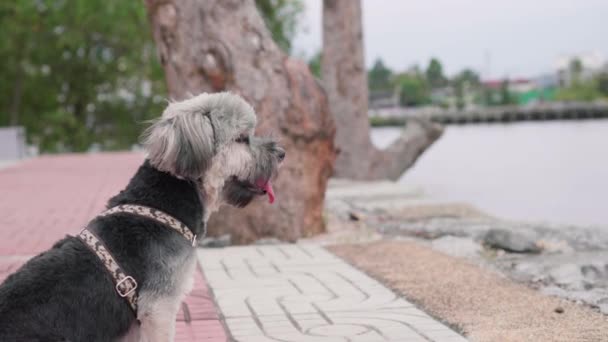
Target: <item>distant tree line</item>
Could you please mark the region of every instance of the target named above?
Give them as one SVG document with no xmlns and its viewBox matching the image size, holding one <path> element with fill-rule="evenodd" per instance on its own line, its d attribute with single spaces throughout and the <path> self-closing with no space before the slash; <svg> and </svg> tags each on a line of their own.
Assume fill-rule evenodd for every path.
<svg viewBox="0 0 608 342">
<path fill-rule="evenodd" d="M 377 59 L 372 67 L 368 72 L 368 76 L 370 92 L 378 92 L 397 91 L 400 105 L 405 106 L 417 106 L 430 104 L 445 105 L 441 102 L 444 97 L 435 95 L 443 90 L 450 89 L 456 98 L 462 101 L 465 92 L 465 88 L 478 88 L 481 83 L 479 75 L 473 70 L 468 68 L 464 69 L 453 77 L 449 79 L 445 74 L 441 62 L 436 58 L 431 58 L 426 68 L 423 70 L 416 65 L 403 72 L 394 72 L 387 67 L 381 59 Z"/>
<path fill-rule="evenodd" d="M 371 96 L 378 94 L 397 93 L 400 106 L 419 106 L 431 104 L 446 107 L 451 105 L 445 101 L 447 97 L 455 100 L 454 107 L 463 108 L 467 101 L 480 105 L 492 106 L 518 104 L 517 95 L 510 90 L 511 81 L 503 78 L 498 87 L 487 87 L 482 84 L 479 74 L 472 69 L 466 68 L 450 78 L 445 75 L 440 61 L 433 57 L 424 70 L 416 65 L 403 72 L 395 72 L 386 66 L 381 59 L 377 59 L 368 71 L 368 83 Z M 583 67 L 581 62 L 575 59 L 566 71 L 569 82 L 556 89 L 553 99 L 561 101 L 591 101 L 603 98 L 608 98 L 608 71 L 601 72 L 590 78 L 583 78 Z"/>
</svg>

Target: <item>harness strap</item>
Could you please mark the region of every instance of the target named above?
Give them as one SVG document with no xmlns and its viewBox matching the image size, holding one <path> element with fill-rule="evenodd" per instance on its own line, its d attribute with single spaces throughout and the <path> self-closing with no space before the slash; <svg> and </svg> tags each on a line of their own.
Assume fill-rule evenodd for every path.
<svg viewBox="0 0 608 342">
<path fill-rule="evenodd" d="M 114 280 L 115 285 L 115 289 L 119 296 L 123 298 L 127 301 L 131 308 L 137 316 L 137 307 L 138 295 L 136 290 L 138 285 L 134 278 L 126 273 L 120 266 L 105 246 L 95 234 L 86 228 L 79 233 L 78 238 L 84 242 L 89 248 L 102 262 Z"/>
<path fill-rule="evenodd" d="M 123 204 L 109 209 L 97 216 L 99 217 L 103 217 L 119 213 L 127 213 L 155 220 L 156 221 L 178 232 L 192 244 L 192 246 L 196 246 L 196 241 L 197 237 L 185 224 L 173 217 L 159 210 L 141 205 Z"/>
<path fill-rule="evenodd" d="M 100 238 L 87 228 L 82 230 L 77 237 L 98 257 L 113 278 L 116 291 L 120 297 L 125 298 L 131 308 L 137 317 L 138 297 L 137 289 L 138 285 L 136 280 L 125 272 L 103 243 Z M 139 205 L 124 204 L 108 209 L 96 217 L 104 217 L 120 213 L 127 213 L 154 220 L 176 231 L 189 241 L 193 247 L 196 245 L 196 236 L 185 224 L 171 216 L 159 210 Z"/>
</svg>

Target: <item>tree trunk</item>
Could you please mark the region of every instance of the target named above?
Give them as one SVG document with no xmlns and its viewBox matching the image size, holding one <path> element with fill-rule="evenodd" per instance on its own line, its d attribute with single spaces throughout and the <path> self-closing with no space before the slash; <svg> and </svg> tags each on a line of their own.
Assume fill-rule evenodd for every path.
<svg viewBox="0 0 608 342">
<path fill-rule="evenodd" d="M 16 79 L 13 88 L 12 103 L 9 111 L 10 117 L 9 126 L 15 126 L 19 125 L 19 121 L 21 107 L 21 103 L 23 94 L 23 77 L 24 77 L 21 66 L 19 66 L 19 70 L 17 72 Z"/>
<path fill-rule="evenodd" d="M 336 143 L 339 152 L 336 162 L 334 174 L 337 177 L 359 179 L 397 179 L 416 161 L 417 157 L 442 134 L 441 126 L 419 120 L 410 121 L 400 138 L 385 150 L 377 150 L 370 141 L 370 126 L 368 116 L 368 90 L 367 75 L 364 59 L 361 0 L 323 0 L 323 33 L 322 78 L 328 98 L 330 109 L 337 126 Z"/>
<path fill-rule="evenodd" d="M 13 85 L 13 92 L 11 100 L 11 105 L 9 111 L 9 126 L 15 126 L 19 125 L 20 121 L 20 116 L 22 99 L 23 95 L 23 82 L 25 77 L 23 67 L 21 64 L 23 51 L 24 47 L 20 45 L 18 49 L 17 58 L 17 68 L 15 78 Z"/>
<path fill-rule="evenodd" d="M 246 243 L 264 236 L 272 236 L 291 241 L 303 236 L 308 236 L 325 231 L 322 215 L 325 188 L 332 171 L 336 153 L 334 147 L 335 125 L 329 113 L 325 94 L 304 63 L 290 59 L 277 47 L 257 10 L 253 0 L 208 0 L 204 1 L 186 0 L 145 0 L 171 97 L 178 99 L 190 94 L 228 90 L 239 94 L 252 104 L 258 115 L 258 132 L 277 134 L 288 153 L 275 185 L 277 200 L 272 207 L 263 200 L 256 201 L 244 209 L 225 207 L 212 217 L 209 226 L 210 234 L 232 233 L 233 242 Z"/>
</svg>

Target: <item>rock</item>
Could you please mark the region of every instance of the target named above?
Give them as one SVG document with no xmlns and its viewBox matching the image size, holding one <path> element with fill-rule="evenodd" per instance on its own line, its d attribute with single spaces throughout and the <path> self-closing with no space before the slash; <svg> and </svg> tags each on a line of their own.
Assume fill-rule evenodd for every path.
<svg viewBox="0 0 608 342">
<path fill-rule="evenodd" d="M 284 243 L 280 240 L 276 238 L 262 238 L 257 240 L 252 244 L 257 245 L 274 245 L 280 244 Z"/>
<path fill-rule="evenodd" d="M 569 296 L 569 292 L 557 286 L 551 285 L 550 286 L 542 287 L 540 288 L 540 292 L 546 295 L 554 296 L 564 298 L 570 299 L 574 300 Z"/>
<path fill-rule="evenodd" d="M 590 263 L 582 265 L 581 271 L 584 276 L 586 280 L 592 283 L 604 284 L 604 286 L 608 287 L 608 263 L 603 262 L 599 260 L 595 260 L 596 263 Z"/>
<path fill-rule="evenodd" d="M 476 242 L 470 238 L 450 236 L 443 236 L 432 241 L 431 245 L 433 249 L 437 250 L 449 255 L 459 257 L 473 258 L 478 256 L 482 249 L 481 245 Z"/>
<path fill-rule="evenodd" d="M 346 201 L 341 199 L 337 199 L 327 198 L 325 201 L 325 213 L 335 216 L 340 219 L 345 220 L 349 219 L 349 213 L 351 212 L 352 208 L 351 204 Z"/>
<path fill-rule="evenodd" d="M 218 237 L 207 237 L 199 241 L 198 245 L 201 247 L 206 248 L 221 248 L 226 247 L 231 245 L 231 235 L 229 234 L 224 234 Z"/>
<path fill-rule="evenodd" d="M 540 248 L 546 253 L 571 253 L 575 251 L 566 240 L 555 240 L 541 239 L 536 242 L 536 245 Z"/>
<path fill-rule="evenodd" d="M 362 218 L 360 214 L 351 211 L 350 213 L 349 211 L 349 219 L 352 221 L 360 221 Z"/>
<path fill-rule="evenodd" d="M 594 288 L 590 290 L 571 290 L 565 289 L 555 286 L 540 287 L 540 289 L 543 294 L 565 298 L 579 304 L 587 304 L 600 310 L 603 314 L 608 314 L 608 290 L 604 289 Z"/>
<path fill-rule="evenodd" d="M 559 285 L 564 286 L 570 289 L 578 289 L 582 290 L 585 289 L 585 279 L 580 266 L 573 263 L 566 263 L 568 264 L 561 265 L 550 270 L 549 276 L 550 276 L 554 283 Z"/>
<path fill-rule="evenodd" d="M 520 253 L 541 253 L 541 248 L 536 243 L 534 239 L 524 234 L 503 229 L 489 229 L 483 237 L 483 243 L 492 248 L 501 249 L 509 252 Z"/>
<path fill-rule="evenodd" d="M 561 307 L 557 307 L 554 309 L 554 313 L 555 312 L 559 314 L 564 313 L 564 309 Z"/>
<path fill-rule="evenodd" d="M 597 305 L 600 311 L 603 313 L 608 315 L 608 297 L 604 297 L 599 300 L 598 299 Z"/>
</svg>

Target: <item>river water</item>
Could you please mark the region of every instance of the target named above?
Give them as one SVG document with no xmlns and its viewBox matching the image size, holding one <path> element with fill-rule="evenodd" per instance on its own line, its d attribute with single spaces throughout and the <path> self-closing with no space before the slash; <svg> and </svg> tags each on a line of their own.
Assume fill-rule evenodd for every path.
<svg viewBox="0 0 608 342">
<path fill-rule="evenodd" d="M 592 120 L 588 121 L 562 121 L 456 126 L 447 126 L 443 136 L 427 151 L 423 154 L 416 164 L 401 177 L 400 182 L 421 188 L 429 196 L 449 201 L 468 202 L 494 216 L 506 219 L 547 223 L 601 226 L 608 227 L 608 120 Z M 372 128 L 372 140 L 378 147 L 385 147 L 400 134 L 400 128 Z"/>
</svg>

